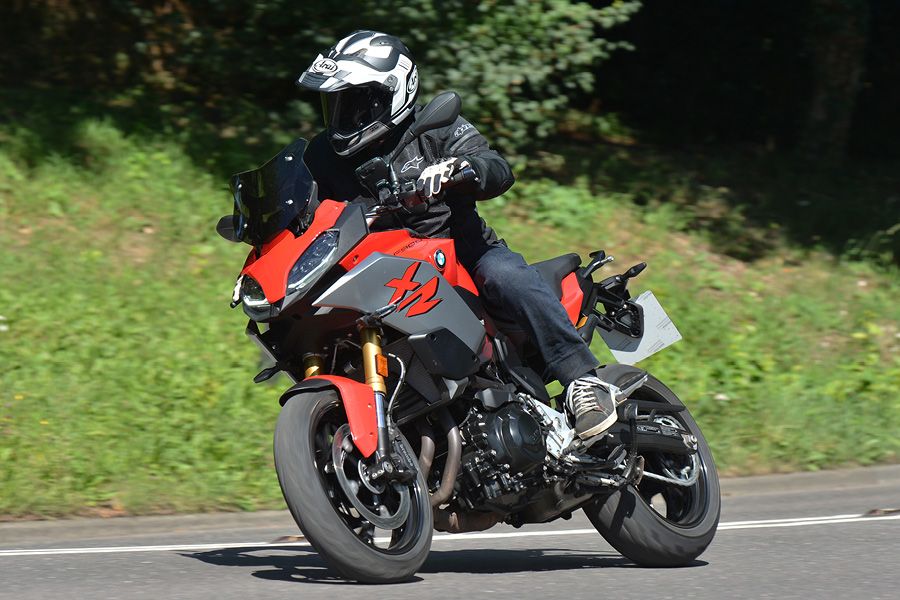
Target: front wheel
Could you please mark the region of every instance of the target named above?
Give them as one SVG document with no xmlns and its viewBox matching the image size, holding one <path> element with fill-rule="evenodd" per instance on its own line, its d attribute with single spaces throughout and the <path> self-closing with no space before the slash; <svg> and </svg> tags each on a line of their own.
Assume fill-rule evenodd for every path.
<svg viewBox="0 0 900 600">
<path fill-rule="evenodd" d="M 287 401 L 279 415 L 274 438 L 274 455 L 277 474 L 285 500 L 296 522 L 308 540 L 330 566 L 346 578 L 368 583 L 389 583 L 408 579 L 421 567 L 430 549 L 433 526 L 429 495 L 423 475 L 417 470 L 417 478 L 409 483 L 374 481 L 367 476 L 373 460 L 363 458 L 350 439 L 346 415 L 336 393 L 332 390 L 295 395 Z M 397 453 L 409 457 L 414 455 L 402 435 L 395 442 Z"/>
<path fill-rule="evenodd" d="M 645 453 L 645 475 L 638 485 L 630 485 L 585 507 L 584 511 L 595 527 L 612 546 L 627 558 L 642 566 L 671 567 L 688 565 L 706 549 L 715 535 L 721 509 L 720 490 L 716 468 L 708 445 L 695 421 L 686 410 L 669 414 L 659 413 L 652 417 L 655 421 L 684 429 L 697 438 L 698 451 L 693 456 L 676 456 L 655 452 Z M 650 377 L 643 387 L 632 394 L 632 398 L 679 406 L 684 406 L 675 394 L 655 378 Z M 603 369 L 603 379 L 618 384 L 631 378 L 639 370 L 625 365 L 611 365 Z M 650 413 L 642 412 L 639 417 L 651 418 Z"/>
</svg>

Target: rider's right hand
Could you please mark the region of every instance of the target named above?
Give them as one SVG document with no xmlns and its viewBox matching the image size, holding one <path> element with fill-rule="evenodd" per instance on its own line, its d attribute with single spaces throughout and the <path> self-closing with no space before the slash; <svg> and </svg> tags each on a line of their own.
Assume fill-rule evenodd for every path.
<svg viewBox="0 0 900 600">
<path fill-rule="evenodd" d="M 423 170 L 416 182 L 416 189 L 419 197 L 426 201 L 438 197 L 446 185 L 454 174 L 469 166 L 469 162 L 463 159 L 451 157 L 429 166 Z"/>
</svg>

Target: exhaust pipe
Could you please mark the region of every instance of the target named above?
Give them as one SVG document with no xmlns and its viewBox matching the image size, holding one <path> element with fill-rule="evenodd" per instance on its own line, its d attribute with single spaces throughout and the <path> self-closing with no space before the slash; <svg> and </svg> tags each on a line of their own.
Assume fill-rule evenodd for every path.
<svg viewBox="0 0 900 600">
<path fill-rule="evenodd" d="M 426 423 L 421 421 L 416 425 L 421 435 L 420 442 L 420 451 L 418 461 L 420 470 L 427 481 L 430 472 L 434 457 L 435 449 L 434 434 L 433 429 Z"/>
<path fill-rule="evenodd" d="M 431 504 L 433 508 L 434 526 L 436 530 L 451 533 L 460 533 L 487 530 L 502 520 L 503 516 L 495 513 L 479 512 L 473 511 L 469 512 L 438 508 L 451 498 L 455 482 L 460 470 L 462 449 L 462 438 L 457 425 L 448 411 L 444 409 L 438 414 L 442 427 L 446 430 L 448 451 L 440 487 L 431 497 Z M 433 431 L 427 424 L 423 423 L 418 427 L 421 434 L 421 450 L 419 456 L 419 465 L 427 479 L 433 462 L 435 450 Z"/>
<path fill-rule="evenodd" d="M 439 413 L 441 424 L 447 431 L 447 437 L 448 451 L 444 471 L 439 489 L 431 497 L 431 507 L 437 507 L 449 500 L 452 494 L 454 485 L 460 469 L 462 448 L 462 439 L 458 427 L 445 407 Z"/>
</svg>

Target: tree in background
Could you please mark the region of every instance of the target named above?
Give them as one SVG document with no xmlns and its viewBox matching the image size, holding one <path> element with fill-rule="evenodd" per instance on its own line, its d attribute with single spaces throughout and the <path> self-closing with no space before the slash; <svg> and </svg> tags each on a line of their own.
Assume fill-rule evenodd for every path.
<svg viewBox="0 0 900 600">
<path fill-rule="evenodd" d="M 843 158 L 847 149 L 857 96 L 860 90 L 865 63 L 868 33 L 869 3 L 865 0 L 811 0 L 809 31 L 806 43 L 811 60 L 812 80 L 808 114 L 800 137 L 799 150 L 805 157 L 833 163 Z"/>
<path fill-rule="evenodd" d="M 382 2 L 344 0 L 338 8 L 323 0 L 8 0 L 0 4 L 0 87 L 52 90 L 57 97 L 73 91 L 76 99 L 94 99 L 112 107 L 135 107 L 135 113 L 157 126 L 176 124 L 175 131 L 213 129 L 251 141 L 289 131 L 309 134 L 320 124 L 316 102 L 299 94 L 292 83 L 313 55 L 356 28 L 382 29 L 407 40 L 423 70 L 423 99 L 441 87 L 461 91 L 467 115 L 507 152 L 531 153 L 542 139 L 557 134 L 591 138 L 590 120 L 613 111 L 646 132 L 643 137 L 682 143 L 746 142 L 832 160 L 849 150 L 856 155 L 898 157 L 900 82 L 900 4 L 894 0 L 704 0 L 642 4 L 636 0 L 465 0 Z M 615 52 L 634 45 L 635 52 Z"/>
<path fill-rule="evenodd" d="M 465 110 L 480 127 L 490 132 L 490 138 L 507 151 L 533 149 L 542 140 L 558 131 L 570 107 L 576 102 L 590 97 L 595 88 L 597 69 L 618 49 L 633 49 L 627 41 L 613 41 L 604 37 L 606 31 L 624 23 L 640 8 L 640 2 L 617 0 L 597 8 L 586 3 L 560 0 L 527 0 L 505 1 L 489 0 L 481 2 L 444 2 L 437 10 L 432 2 L 420 1 L 421 6 L 407 9 L 412 16 L 428 6 L 434 13 L 428 20 L 438 26 L 433 31 L 410 29 L 429 77 L 422 76 L 427 91 L 453 89 L 464 93 Z"/>
<path fill-rule="evenodd" d="M 319 126 L 316 98 L 302 99 L 291 83 L 317 53 L 354 29 L 370 28 L 390 32 L 407 41 L 421 66 L 424 99 L 441 89 L 457 89 L 465 100 L 465 113 L 508 153 L 522 152 L 557 130 L 571 104 L 593 93 L 596 68 L 617 49 L 630 47 L 625 41 L 608 41 L 603 32 L 627 21 L 641 6 L 638 0 L 615 0 L 593 4 L 563 0 L 414 0 L 392 3 L 345 0 L 338 11 L 326 1 L 264 0 L 249 2 L 230 0 L 16 0 L 4 7 L 0 36 L 1 81 L 6 86 L 32 85 L 66 87 L 121 104 L 140 103 L 173 122 L 184 122 L 188 113 L 202 116 L 186 126 L 200 127 L 209 122 L 230 132 L 235 126 L 269 120 L 271 127 L 296 129 L 302 121 L 306 135 Z"/>
<path fill-rule="evenodd" d="M 607 109 L 622 113 L 631 124 L 667 144 L 749 143 L 764 149 L 789 151 L 827 161 L 849 154 L 870 158 L 900 157 L 900 113 L 896 110 L 900 97 L 900 4 L 894 0 L 810 0 L 799 2 L 776 0 L 699 0 L 690 3 L 668 2 L 647 3 L 637 15 L 615 32 L 635 45 L 635 52 L 619 53 L 601 67 L 602 75 L 598 89 Z"/>
</svg>

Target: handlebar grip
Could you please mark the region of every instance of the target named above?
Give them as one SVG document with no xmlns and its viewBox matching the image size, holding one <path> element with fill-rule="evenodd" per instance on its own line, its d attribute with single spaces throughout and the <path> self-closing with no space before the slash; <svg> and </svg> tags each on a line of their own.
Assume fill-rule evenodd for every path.
<svg viewBox="0 0 900 600">
<path fill-rule="evenodd" d="M 466 166 L 450 178 L 448 185 L 453 186 L 463 183 L 478 180 L 477 174 L 471 166 Z"/>
<path fill-rule="evenodd" d="M 420 197 L 416 186 L 416 182 L 411 181 L 402 184 L 396 195 L 397 200 L 408 207 L 412 206 L 416 206 L 424 203 L 424 199 Z M 467 182 L 479 180 L 477 174 L 471 166 L 466 166 L 458 172 L 453 175 L 443 186 L 445 189 Z"/>
</svg>

